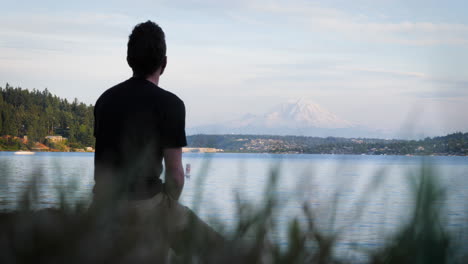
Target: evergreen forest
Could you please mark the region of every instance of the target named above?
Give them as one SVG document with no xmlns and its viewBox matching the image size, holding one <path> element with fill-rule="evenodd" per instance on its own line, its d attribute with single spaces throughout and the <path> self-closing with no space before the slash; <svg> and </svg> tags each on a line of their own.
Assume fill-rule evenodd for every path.
<svg viewBox="0 0 468 264">
<path fill-rule="evenodd" d="M 36 89 L 30 90 L 10 86 L 8 83 L 4 87 L 0 87 L 0 137 L 0 150 L 7 150 L 30 149 L 37 143 L 42 143 L 52 148 L 60 150 L 64 150 L 69 147 L 78 149 L 88 147 L 94 147 L 93 126 L 93 106 L 81 103 L 76 99 L 71 102 L 53 95 L 46 89 L 43 92 Z M 67 139 L 59 143 L 53 142 L 48 142 L 45 137 L 52 135 L 61 136 Z M 27 140 L 23 140 L 26 135 Z"/>
</svg>

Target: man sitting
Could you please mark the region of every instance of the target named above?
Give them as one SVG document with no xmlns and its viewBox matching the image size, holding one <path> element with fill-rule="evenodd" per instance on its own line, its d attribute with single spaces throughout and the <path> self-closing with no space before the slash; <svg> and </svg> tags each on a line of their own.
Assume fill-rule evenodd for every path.
<svg viewBox="0 0 468 264">
<path fill-rule="evenodd" d="M 129 229 L 121 229 L 130 232 L 137 232 L 142 230 L 140 238 L 160 241 L 150 246 L 148 255 L 159 254 L 159 258 L 170 247 L 175 248 L 181 244 L 182 234 L 191 234 L 203 239 L 203 245 L 217 244 L 222 238 L 187 208 L 178 203 L 184 184 L 184 173 L 182 163 L 182 147 L 186 146 L 185 123 L 185 107 L 183 101 L 174 94 L 159 87 L 159 78 L 163 74 L 167 64 L 165 34 L 157 24 L 147 21 L 136 26 L 129 37 L 127 53 L 127 61 L 133 72 L 133 77 L 107 90 L 100 96 L 95 105 L 95 135 L 96 139 L 95 160 L 95 176 L 94 196 L 92 208 L 99 210 L 117 209 L 116 219 L 111 220 L 117 222 L 126 217 L 133 216 Z M 164 184 L 160 179 L 163 169 L 164 160 L 165 178 Z"/>
</svg>

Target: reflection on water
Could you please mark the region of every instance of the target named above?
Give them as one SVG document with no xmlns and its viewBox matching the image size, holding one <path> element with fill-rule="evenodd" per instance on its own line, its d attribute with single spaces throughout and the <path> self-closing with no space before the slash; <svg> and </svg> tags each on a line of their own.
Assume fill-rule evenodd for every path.
<svg viewBox="0 0 468 264">
<path fill-rule="evenodd" d="M 279 209 L 275 218 L 279 232 L 271 235 L 280 241 L 284 240 L 286 224 L 292 217 L 301 215 L 302 201 L 307 201 L 315 210 L 319 226 L 324 230 L 343 230 L 337 249 L 348 249 L 357 246 L 363 248 L 375 248 L 383 243 L 383 239 L 408 219 L 413 208 L 413 196 L 408 174 L 419 170 L 423 157 L 384 156 L 294 155 L 244 154 L 204 154 L 186 153 L 183 157 L 184 164 L 190 164 L 190 179 L 186 179 L 186 184 L 181 198 L 183 203 L 191 207 L 196 207 L 200 216 L 207 220 L 213 218 L 223 223 L 229 228 L 236 224 L 236 193 L 244 201 L 249 201 L 260 206 L 263 198 L 264 190 L 272 170 L 278 170 L 280 176 L 275 193 L 279 203 Z M 93 153 L 38 153 L 34 155 L 15 155 L 11 152 L 0 152 L 0 181 L 0 209 L 13 209 L 21 193 L 25 191 L 30 183 L 31 175 L 42 175 L 38 182 L 40 189 L 38 197 L 39 207 L 51 207 L 58 203 L 57 188 L 65 190 L 69 201 L 89 201 L 93 184 Z M 468 235 L 466 225 L 468 218 L 468 157 L 426 157 L 426 162 L 435 166 L 435 175 L 446 192 L 446 198 L 443 203 L 449 230 L 458 230 L 453 235 L 460 241 L 467 239 Z M 201 194 L 198 205 L 194 205 L 197 194 Z M 303 224 L 305 219 L 298 218 Z"/>
<path fill-rule="evenodd" d="M 67 195 L 67 200 L 72 201 L 85 201 L 89 199 L 94 183 L 93 179 L 94 159 L 94 155 L 89 153 L 37 153 L 34 155 L 16 155 L 12 152 L 0 152 L 0 161 L 1 171 L 0 178 L 2 182 L 0 189 L 0 209 L 11 209 L 15 207 L 21 196 L 31 184 L 33 175 L 37 177 L 37 185 L 39 190 L 37 199 L 40 207 L 52 207 L 58 204 L 58 198 L 57 189 L 63 189 Z"/>
</svg>

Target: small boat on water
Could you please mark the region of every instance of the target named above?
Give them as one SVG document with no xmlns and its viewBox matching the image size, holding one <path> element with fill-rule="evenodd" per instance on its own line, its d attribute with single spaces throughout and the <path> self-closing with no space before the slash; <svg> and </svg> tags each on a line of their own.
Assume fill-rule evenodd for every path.
<svg viewBox="0 0 468 264">
<path fill-rule="evenodd" d="M 34 155 L 35 153 L 36 152 L 26 151 L 17 151 L 13 153 L 16 155 Z"/>
<path fill-rule="evenodd" d="M 186 178 L 190 178 L 191 166 L 191 164 L 189 163 L 186 164 L 185 176 Z"/>
</svg>

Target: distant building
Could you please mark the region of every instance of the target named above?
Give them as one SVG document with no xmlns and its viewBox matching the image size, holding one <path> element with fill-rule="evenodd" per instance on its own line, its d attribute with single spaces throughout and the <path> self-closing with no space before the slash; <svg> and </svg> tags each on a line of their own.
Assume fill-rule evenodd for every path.
<svg viewBox="0 0 468 264">
<path fill-rule="evenodd" d="M 355 139 L 351 139 L 352 142 L 359 144 L 363 144 L 365 142 L 363 140 Z"/>
<path fill-rule="evenodd" d="M 187 153 L 187 152 L 192 153 L 210 153 L 223 152 L 225 151 L 221 149 L 211 148 L 184 148 L 186 147 L 182 148 L 182 152 Z"/>
<path fill-rule="evenodd" d="M 45 138 L 50 141 L 53 142 L 61 142 L 67 140 L 67 138 L 60 136 L 46 136 Z"/>
</svg>

